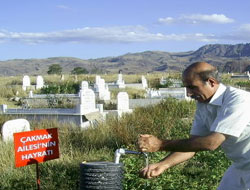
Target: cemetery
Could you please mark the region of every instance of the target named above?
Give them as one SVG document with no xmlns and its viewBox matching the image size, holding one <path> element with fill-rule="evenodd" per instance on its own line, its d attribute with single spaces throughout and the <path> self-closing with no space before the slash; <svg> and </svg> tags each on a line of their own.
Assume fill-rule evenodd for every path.
<svg viewBox="0 0 250 190">
<path fill-rule="evenodd" d="M 250 140 L 250 123 L 246 125 L 250 98 L 250 94 L 243 91 L 250 91 L 250 21 L 249 0 L 237 1 L 101 1 L 76 1 L 46 0 L 30 1 L 1 1 L 0 51 L 0 190 L 218 190 L 250 190 L 250 145 L 246 146 Z"/>
<path fill-rule="evenodd" d="M 25 75 L 23 78 L 23 82 L 22 89 L 25 91 L 30 90 L 29 95 L 25 100 L 26 104 L 23 109 L 10 108 L 6 105 L 2 105 L 0 111 L 1 114 L 11 115 L 15 115 L 18 117 L 23 117 L 29 120 L 36 120 L 51 119 L 57 120 L 60 122 L 72 123 L 83 128 L 87 127 L 94 123 L 97 123 L 106 119 L 109 115 L 121 117 L 125 113 L 131 113 L 134 108 L 146 106 L 159 103 L 161 101 L 165 98 L 172 97 L 179 99 L 187 99 L 185 88 L 161 88 L 157 91 L 148 88 L 147 80 L 143 75 L 141 78 L 142 83 L 125 84 L 124 80 L 121 73 L 119 73 L 117 81 L 113 83 L 105 83 L 105 80 L 98 75 L 95 78 L 95 84 L 91 87 L 89 86 L 88 81 L 82 81 L 78 94 L 34 94 L 31 88 L 29 76 Z M 111 89 L 124 89 L 127 87 L 146 90 L 145 98 L 141 99 L 129 99 L 127 92 L 118 92 L 116 100 L 111 100 L 111 92 L 108 90 L 111 85 Z M 36 104 L 45 104 L 51 96 L 55 100 L 58 98 L 65 98 L 71 102 L 74 107 L 70 108 L 31 108 Z M 111 102 L 111 101 L 117 105 L 116 110 L 103 110 L 103 104 L 97 104 L 96 100 L 102 100 L 105 102 Z M 42 76 L 37 76 L 35 89 L 40 89 L 45 86 L 44 81 Z M 93 121 L 88 119 L 88 115 L 96 115 L 96 119 L 92 117 Z"/>
<path fill-rule="evenodd" d="M 87 184 L 81 183 L 83 179 L 91 183 L 86 175 L 96 175 L 90 167 L 100 167 L 95 164 L 107 163 L 110 168 L 115 169 L 113 165 L 119 159 L 119 167 L 124 169 L 123 176 L 119 171 L 119 182 L 124 190 L 139 189 L 156 189 L 163 186 L 172 186 L 180 190 L 184 185 L 190 189 L 194 189 L 198 186 L 205 185 L 207 189 L 212 189 L 218 185 L 218 178 L 208 179 L 201 175 L 221 176 L 230 163 L 224 157 L 222 151 L 216 151 L 212 154 L 201 153 L 188 163 L 178 166 L 159 177 L 148 181 L 139 178 L 138 171 L 145 166 L 145 156 L 136 152 L 136 140 L 139 133 L 150 133 L 161 137 L 176 138 L 188 136 L 195 109 L 195 103 L 186 96 L 186 90 L 180 85 L 178 79 L 174 80 L 171 87 L 164 87 L 166 78 L 153 80 L 147 74 L 145 78 L 141 76 L 137 77 L 136 82 L 127 82 L 124 76 L 120 73 L 117 77 L 110 80 L 104 75 L 97 75 L 85 78 L 78 77 L 78 89 L 72 93 L 40 93 L 42 89 L 50 86 L 48 80 L 35 77 L 29 81 L 27 75 L 18 89 L 14 84 L 15 90 L 10 91 L 10 85 L 5 91 L 23 99 L 24 105 L 13 106 L 12 102 L 3 103 L 0 108 L 1 127 L 0 154 L 1 173 L 5 176 L 0 182 L 0 186 L 5 188 L 26 189 L 35 189 L 35 166 L 32 165 L 18 168 L 14 168 L 13 135 L 22 132 L 41 130 L 49 128 L 57 128 L 58 132 L 60 151 L 60 155 L 55 155 L 56 160 L 40 163 L 41 178 L 41 189 L 78 189 Z M 39 147 L 47 146 L 48 150 L 35 153 L 24 153 L 23 148 L 31 149 L 27 146 L 19 146 L 20 158 L 24 160 L 33 157 L 52 156 L 54 152 L 49 149 L 56 146 L 53 139 L 50 144 L 44 144 Z M 159 160 L 167 153 L 150 153 L 147 158 L 149 163 Z M 70 106 L 58 105 L 63 100 L 70 102 Z M 160 87 L 153 86 L 155 81 L 163 82 Z M 130 92 L 144 92 L 140 95 L 134 95 Z M 63 83 L 67 82 L 67 76 L 63 76 Z M 104 172 L 109 176 L 114 174 Z M 115 105 L 108 108 L 108 104 Z M 22 96 L 17 95 L 17 90 Z M 34 144 L 32 149 L 38 145 Z"/>
<path fill-rule="evenodd" d="M 246 73 L 242 75 L 243 74 L 236 74 L 236 76 L 233 72 L 231 75 L 231 78 L 234 79 L 246 79 L 250 80 L 250 75 L 248 70 Z"/>
</svg>

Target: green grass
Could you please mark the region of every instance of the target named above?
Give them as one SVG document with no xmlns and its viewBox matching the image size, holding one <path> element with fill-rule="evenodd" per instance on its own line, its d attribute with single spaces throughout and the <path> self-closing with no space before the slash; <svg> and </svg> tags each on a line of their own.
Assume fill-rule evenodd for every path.
<svg viewBox="0 0 250 190">
<path fill-rule="evenodd" d="M 114 161 L 114 153 L 117 148 L 126 148 L 132 150 L 136 150 L 136 144 L 138 135 L 142 133 L 148 133 L 153 134 L 161 138 L 175 139 L 188 137 L 195 109 L 195 102 L 178 101 L 174 99 L 168 99 L 155 106 L 149 106 L 145 108 L 136 108 L 132 114 L 125 115 L 120 119 L 114 118 L 110 118 L 103 124 L 98 127 L 81 130 L 76 126 L 67 124 L 61 124 L 56 121 L 45 120 L 41 122 L 31 122 L 32 129 L 54 128 L 58 128 L 59 134 L 60 158 L 39 164 L 40 169 L 41 189 L 52 190 L 58 189 L 73 190 L 79 190 L 80 163 L 84 161 Z M 135 155 L 125 155 L 121 157 L 121 161 L 124 165 L 125 172 L 123 184 L 125 190 L 140 190 L 144 189 L 151 190 L 174 190 L 178 189 L 193 190 L 215 190 L 224 172 L 230 163 L 219 149 L 212 152 L 200 152 L 191 160 L 168 170 L 162 175 L 154 179 L 146 180 L 138 177 L 138 171 L 145 166 L 145 162 L 143 157 Z M 36 176 L 35 165 L 31 165 L 19 168 L 14 168 L 14 149 L 12 143 L 4 143 L 0 141 L 0 190 L 24 189 L 27 190 L 36 189 Z M 160 160 L 169 153 L 166 152 L 149 153 L 150 163 L 156 162 Z M 2 123 L 11 118 L 0 116 L 0 122 Z"/>
</svg>

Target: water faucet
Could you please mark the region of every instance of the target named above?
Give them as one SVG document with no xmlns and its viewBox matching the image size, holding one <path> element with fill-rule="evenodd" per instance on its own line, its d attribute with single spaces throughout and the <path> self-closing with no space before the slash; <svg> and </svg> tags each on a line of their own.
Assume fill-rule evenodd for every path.
<svg viewBox="0 0 250 190">
<path fill-rule="evenodd" d="M 148 167 L 148 154 L 144 152 L 140 152 L 136 151 L 128 150 L 121 148 L 119 150 L 118 148 L 115 152 L 115 163 L 116 163 L 118 164 L 120 160 L 120 156 L 124 154 L 138 154 L 136 155 L 143 154 L 145 156 L 146 160 L 146 164 Z"/>
</svg>

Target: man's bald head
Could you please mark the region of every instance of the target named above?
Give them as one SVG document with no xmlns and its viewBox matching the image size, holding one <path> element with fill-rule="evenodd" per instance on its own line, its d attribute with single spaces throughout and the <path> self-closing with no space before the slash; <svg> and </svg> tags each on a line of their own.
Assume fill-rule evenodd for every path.
<svg viewBox="0 0 250 190">
<path fill-rule="evenodd" d="M 183 73 L 183 85 L 186 87 L 187 91 L 187 95 L 201 103 L 208 103 L 211 99 L 219 87 L 218 72 L 215 67 L 205 62 L 196 62 L 187 67 Z"/>
<path fill-rule="evenodd" d="M 192 80 L 196 79 L 200 79 L 201 81 L 206 82 L 210 77 L 213 78 L 219 83 L 219 78 L 217 68 L 205 62 L 196 62 L 190 65 L 184 70 L 183 74 L 183 78 L 184 80 L 187 79 Z"/>
</svg>

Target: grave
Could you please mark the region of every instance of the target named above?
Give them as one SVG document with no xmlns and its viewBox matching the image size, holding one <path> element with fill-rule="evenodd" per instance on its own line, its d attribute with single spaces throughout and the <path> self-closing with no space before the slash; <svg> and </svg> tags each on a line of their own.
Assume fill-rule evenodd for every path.
<svg viewBox="0 0 250 190">
<path fill-rule="evenodd" d="M 127 93 L 128 92 L 119 92 L 117 96 L 117 108 L 118 116 L 120 117 L 123 115 L 121 114 L 127 113 L 131 113 L 132 111 L 133 110 L 129 109 L 129 97 Z"/>
<path fill-rule="evenodd" d="M 29 122 L 25 119 L 13 119 L 15 120 L 10 120 L 5 122 L 2 127 L 1 134 L 2 132 L 2 138 L 5 142 L 13 140 L 13 134 L 19 132 L 26 131 L 30 131 L 30 126 Z"/>
<path fill-rule="evenodd" d="M 148 86 L 147 79 L 143 76 L 141 77 L 142 83 L 142 85 L 144 89 L 148 88 Z"/>
<path fill-rule="evenodd" d="M 110 100 L 111 96 L 111 94 L 109 90 L 109 88 L 107 84 L 106 85 L 104 81 L 104 89 L 103 86 L 99 92 L 99 99 L 101 100 L 105 100 L 106 101 Z"/>
<path fill-rule="evenodd" d="M 101 76 L 96 76 L 96 82 L 94 86 L 95 92 L 97 93 L 97 97 L 101 100 L 110 100 L 111 95 L 109 89 L 108 85 L 106 83 L 105 85 L 105 80 L 100 77 Z"/>
<path fill-rule="evenodd" d="M 107 101 L 111 100 L 111 91 L 110 93 L 108 84 L 105 84 L 105 91 L 104 91 L 102 99 L 106 101 Z"/>
<path fill-rule="evenodd" d="M 150 98 L 161 98 L 161 94 L 159 90 L 149 89 L 147 91 L 147 96 Z"/>
<path fill-rule="evenodd" d="M 178 88 L 182 87 L 182 81 L 177 79 L 169 78 L 165 78 L 164 80 L 163 76 L 160 80 L 160 84 L 163 85 L 167 85 L 165 84 L 170 83 L 170 86 L 168 87 Z"/>
<path fill-rule="evenodd" d="M 122 78 L 122 74 L 119 74 L 118 76 L 118 80 L 116 82 L 116 86 L 117 84 L 118 88 L 124 88 L 126 87 L 131 88 L 144 90 L 148 88 L 147 80 L 143 75 L 141 78 L 141 83 L 126 83 L 126 86 L 124 80 Z M 112 85 L 109 85 L 109 87 L 114 88 L 114 85 L 110 84 Z"/>
<path fill-rule="evenodd" d="M 33 98 L 33 91 L 29 91 L 29 98 Z"/>
<path fill-rule="evenodd" d="M 245 79 L 250 80 L 250 75 L 248 70 L 245 74 L 239 75 L 234 75 L 232 72 L 231 78 L 234 79 Z"/>
<path fill-rule="evenodd" d="M 101 77 L 98 75 L 96 75 L 95 80 L 94 88 L 95 92 L 99 93 L 100 87 L 100 83 Z"/>
<path fill-rule="evenodd" d="M 99 99 L 100 97 L 104 92 L 105 90 L 105 80 L 101 78 L 100 77 L 99 83 L 97 85 L 97 90 L 95 91 L 99 92 Z"/>
<path fill-rule="evenodd" d="M 185 87 L 181 87 L 179 88 L 159 88 L 159 91 L 161 95 L 161 97 L 165 98 L 172 97 L 178 99 L 190 100 L 190 97 L 187 96 L 187 92 Z"/>
<path fill-rule="evenodd" d="M 44 80 L 42 76 L 37 76 L 36 81 L 36 89 L 40 89 L 44 87 Z"/>
<path fill-rule="evenodd" d="M 85 91 L 82 90 L 81 89 L 79 94 L 80 98 L 80 104 L 76 106 L 77 111 L 82 115 L 89 113 L 98 111 L 98 109 L 96 109 L 95 95 L 94 91 L 90 89 L 86 89 Z"/>
<path fill-rule="evenodd" d="M 62 80 L 60 81 L 64 81 L 65 78 L 64 75 L 61 75 L 60 79 Z"/>
<path fill-rule="evenodd" d="M 152 98 L 168 98 L 170 97 L 183 100 L 190 100 L 190 97 L 187 96 L 186 88 L 185 87 L 175 88 L 171 87 L 173 88 L 159 88 L 159 90 L 149 89 L 147 91 L 147 97 Z"/>
<path fill-rule="evenodd" d="M 166 79 L 163 78 L 165 77 L 161 77 L 160 82 L 161 85 L 165 85 L 167 83 Z"/>
<path fill-rule="evenodd" d="M 81 90 L 85 91 L 86 90 L 89 88 L 89 85 L 87 81 L 82 81 L 81 84 Z"/>
<path fill-rule="evenodd" d="M 116 83 L 119 87 L 120 88 L 125 88 L 126 87 L 125 82 L 123 79 L 122 74 L 123 73 L 119 73 L 118 76 L 118 81 L 117 79 Z"/>
<path fill-rule="evenodd" d="M 95 80 L 95 85 L 98 85 L 101 78 L 99 75 L 96 75 Z"/>
<path fill-rule="evenodd" d="M 25 92 L 28 86 L 29 88 L 30 86 L 30 77 L 27 75 L 26 74 L 23 78 L 23 83 L 22 88 Z"/>
</svg>

